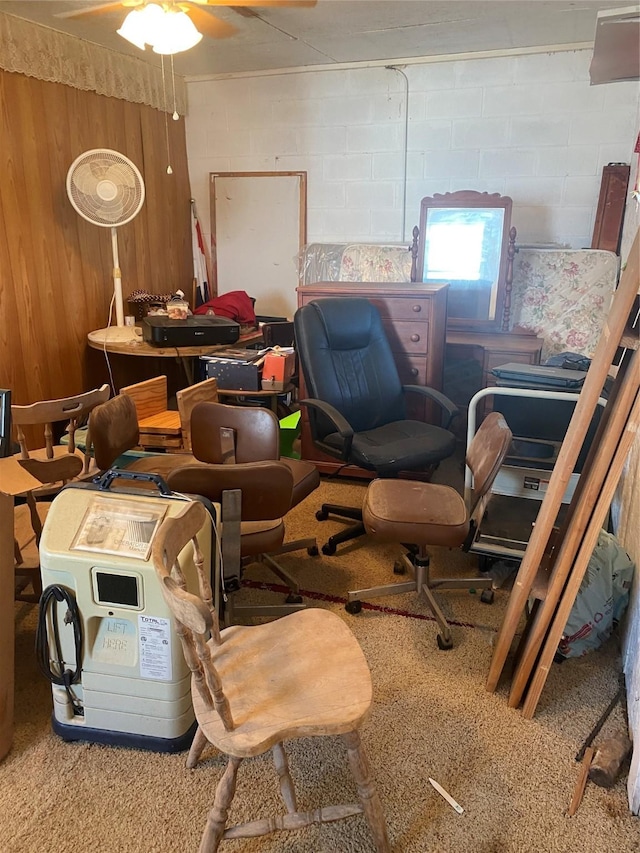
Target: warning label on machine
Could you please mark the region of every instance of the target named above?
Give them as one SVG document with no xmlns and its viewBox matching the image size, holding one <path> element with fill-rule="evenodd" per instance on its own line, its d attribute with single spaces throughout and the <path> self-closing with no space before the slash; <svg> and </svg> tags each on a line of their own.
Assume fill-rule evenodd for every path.
<svg viewBox="0 0 640 853">
<path fill-rule="evenodd" d="M 171 654 L 171 624 L 169 619 L 138 614 L 139 638 L 140 677 L 164 681 L 171 681 L 172 677 Z"/>
</svg>

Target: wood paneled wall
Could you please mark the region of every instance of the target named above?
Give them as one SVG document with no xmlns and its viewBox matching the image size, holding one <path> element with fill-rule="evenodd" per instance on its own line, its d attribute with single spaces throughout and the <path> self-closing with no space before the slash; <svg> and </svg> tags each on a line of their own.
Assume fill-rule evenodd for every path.
<svg viewBox="0 0 640 853">
<path fill-rule="evenodd" d="M 114 148 L 137 164 L 145 180 L 146 200 L 137 218 L 117 230 L 126 314 L 126 296 L 140 287 L 153 293 L 168 293 L 180 288 L 190 295 L 193 274 L 190 215 L 190 192 L 183 118 L 176 122 L 167 117 L 173 175 L 167 175 L 167 148 L 165 138 L 165 114 L 155 109 L 0 70 L 0 371 L 0 387 L 12 389 L 12 402 L 25 403 L 77 393 L 105 380 L 88 366 L 86 338 L 88 331 L 106 327 L 113 288 L 110 229 L 92 225 L 77 214 L 67 199 L 65 184 L 68 168 L 78 155 L 92 148 Z"/>
</svg>

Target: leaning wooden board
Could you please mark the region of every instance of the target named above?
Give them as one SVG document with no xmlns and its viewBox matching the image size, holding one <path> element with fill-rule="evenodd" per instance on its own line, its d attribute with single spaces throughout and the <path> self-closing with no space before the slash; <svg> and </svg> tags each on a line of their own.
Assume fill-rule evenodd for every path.
<svg viewBox="0 0 640 853">
<path fill-rule="evenodd" d="M 640 277 L 640 232 L 637 232 L 628 262 L 615 295 L 601 336 L 550 479 L 549 486 L 541 507 L 512 590 L 494 650 L 486 683 L 486 690 L 495 691 L 501 675 L 538 569 L 557 519 L 563 497 L 583 443 L 610 368 L 624 332 L 639 287 Z"/>
<path fill-rule="evenodd" d="M 563 632 L 587 569 L 593 551 L 597 543 L 599 534 L 607 514 L 628 455 L 640 427 L 640 396 L 637 396 L 631 413 L 594 508 L 593 514 L 583 538 L 553 620 L 544 642 L 544 646 L 527 692 L 523 708 L 523 716 L 529 720 L 533 717 Z"/>
<path fill-rule="evenodd" d="M 546 593 L 530 626 L 513 674 L 509 702 L 509 707 L 517 707 L 522 698 L 539 652 L 570 573 L 585 532 L 591 521 L 595 503 L 609 474 L 611 463 L 627 425 L 632 407 L 637 396 L 640 383 L 640 352 L 634 351 L 616 388 L 615 399 L 609 399 L 601 424 L 605 428 L 596 435 L 593 444 L 595 452 L 587 461 L 580 477 L 579 492 L 572 500 L 570 522 L 563 527 L 560 536 L 560 544 L 555 555 Z"/>
</svg>

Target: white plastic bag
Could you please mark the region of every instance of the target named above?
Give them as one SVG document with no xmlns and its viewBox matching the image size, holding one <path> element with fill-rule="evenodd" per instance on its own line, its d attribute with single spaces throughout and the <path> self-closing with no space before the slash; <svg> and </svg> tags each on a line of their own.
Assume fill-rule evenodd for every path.
<svg viewBox="0 0 640 853">
<path fill-rule="evenodd" d="M 558 648 L 558 653 L 564 658 L 580 656 L 600 647 L 611 634 L 614 624 L 618 622 L 627 607 L 634 569 L 634 564 L 613 535 L 601 530 L 597 544 L 593 552 Z"/>
</svg>

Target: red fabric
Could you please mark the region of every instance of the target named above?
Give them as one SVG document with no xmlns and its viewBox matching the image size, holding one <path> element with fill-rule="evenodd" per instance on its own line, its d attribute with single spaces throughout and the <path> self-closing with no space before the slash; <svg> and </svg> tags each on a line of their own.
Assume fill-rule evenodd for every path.
<svg viewBox="0 0 640 853">
<path fill-rule="evenodd" d="M 194 314 L 199 315 L 207 314 L 208 310 L 212 310 L 215 315 L 226 317 L 235 321 L 242 325 L 256 325 L 256 317 L 252 300 L 245 291 L 232 291 L 213 298 L 202 305 L 195 309 Z"/>
</svg>

